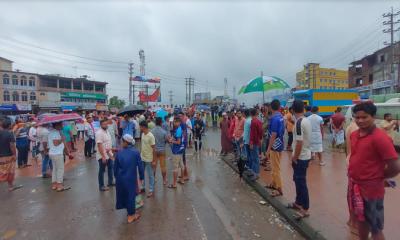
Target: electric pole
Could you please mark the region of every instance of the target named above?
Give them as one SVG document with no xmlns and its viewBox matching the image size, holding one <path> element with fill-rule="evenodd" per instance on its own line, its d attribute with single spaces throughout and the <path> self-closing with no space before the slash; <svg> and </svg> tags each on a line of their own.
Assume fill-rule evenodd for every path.
<svg viewBox="0 0 400 240">
<path fill-rule="evenodd" d="M 186 94 L 186 106 L 189 106 L 191 104 L 193 95 L 194 95 L 194 81 L 195 79 L 190 76 L 189 78 L 185 78 Z"/>
<path fill-rule="evenodd" d="M 391 11 L 388 13 L 384 13 L 383 16 L 385 19 L 388 18 L 388 20 L 383 22 L 384 27 L 385 26 L 389 26 L 389 28 L 383 30 L 384 33 L 389 33 L 390 35 L 390 43 L 384 42 L 385 45 L 389 45 L 391 48 L 391 53 L 392 51 L 391 58 L 391 77 L 393 82 L 392 87 L 392 92 L 394 92 L 394 54 L 395 56 L 394 47 L 395 49 L 394 44 L 396 43 L 394 40 L 394 33 L 400 30 L 400 28 L 394 29 L 394 26 L 399 23 L 400 23 L 400 20 L 395 21 L 395 17 L 399 15 L 400 11 L 399 11 L 395 13 L 393 11 L 393 7 L 391 7 Z M 385 80 L 385 75 L 384 78 L 383 80 Z"/>
<path fill-rule="evenodd" d="M 225 76 L 224 81 L 224 97 L 228 97 L 228 92 L 227 87 L 228 87 L 227 83 L 227 79 Z"/>
<path fill-rule="evenodd" d="M 170 90 L 168 91 L 169 97 L 169 99 L 171 107 L 172 109 L 173 101 L 173 95 L 174 97 L 173 92 L 174 91 Z"/>
<path fill-rule="evenodd" d="M 134 102 L 133 97 L 134 99 L 134 93 L 132 93 L 133 88 L 132 84 L 133 72 L 133 63 L 129 63 L 129 104 L 131 105 L 133 104 L 132 101 Z"/>
</svg>

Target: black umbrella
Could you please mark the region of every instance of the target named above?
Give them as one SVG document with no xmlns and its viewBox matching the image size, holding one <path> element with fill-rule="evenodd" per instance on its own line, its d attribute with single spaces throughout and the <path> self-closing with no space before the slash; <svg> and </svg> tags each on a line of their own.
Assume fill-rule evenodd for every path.
<svg viewBox="0 0 400 240">
<path fill-rule="evenodd" d="M 118 116 L 125 116 L 123 115 L 128 114 L 130 116 L 132 116 L 136 114 L 140 114 L 146 111 L 145 107 L 141 105 L 129 105 L 121 110 L 118 114 Z"/>
</svg>

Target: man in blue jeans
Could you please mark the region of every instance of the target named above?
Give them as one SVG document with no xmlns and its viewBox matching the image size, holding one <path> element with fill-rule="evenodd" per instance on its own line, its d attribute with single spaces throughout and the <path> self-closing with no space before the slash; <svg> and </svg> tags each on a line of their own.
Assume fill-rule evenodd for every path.
<svg viewBox="0 0 400 240">
<path fill-rule="evenodd" d="M 243 136 L 243 142 L 244 146 L 243 150 L 245 151 L 246 161 L 246 167 L 249 171 L 249 175 L 251 173 L 250 171 L 251 167 L 250 154 L 249 141 L 250 143 L 250 133 L 251 119 L 250 114 L 248 109 L 247 108 L 244 112 L 244 116 L 246 120 L 245 120 Z"/>
<path fill-rule="evenodd" d="M 294 171 L 293 176 L 293 180 L 295 184 L 296 190 L 296 201 L 288 206 L 296 210 L 297 210 L 296 217 L 300 219 L 309 216 L 309 196 L 306 178 L 308 165 L 311 158 L 311 152 L 310 148 L 311 134 L 312 129 L 310 121 L 304 116 L 304 103 L 300 100 L 295 100 L 292 105 L 295 115 L 296 119 L 294 133 L 294 143 L 292 159 L 292 166 Z"/>
<path fill-rule="evenodd" d="M 249 147 L 250 151 L 250 158 L 252 171 L 253 175 L 251 179 L 251 180 L 256 181 L 259 177 L 260 170 L 259 149 L 260 149 L 263 136 L 262 124 L 260 120 L 258 119 L 257 114 L 257 109 L 253 108 L 250 111 L 251 118 L 250 133 Z"/>
</svg>

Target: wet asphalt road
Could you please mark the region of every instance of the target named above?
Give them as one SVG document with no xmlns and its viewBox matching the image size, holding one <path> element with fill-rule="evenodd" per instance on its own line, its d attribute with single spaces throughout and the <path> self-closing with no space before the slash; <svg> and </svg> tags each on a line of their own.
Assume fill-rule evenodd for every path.
<svg viewBox="0 0 400 240">
<path fill-rule="evenodd" d="M 65 173 L 65 185 L 72 186 L 71 190 L 61 193 L 53 192 L 50 188 L 50 180 L 33 177 L 19 177 L 16 182 L 24 184 L 24 188 L 9 194 L 6 190 L 6 184 L 0 185 L 0 239 L 164 239 L 216 239 L 220 240 L 229 239 L 301 239 L 298 233 L 285 223 L 271 206 L 258 204 L 262 198 L 244 183 L 239 182 L 238 176 L 224 163 L 220 159 L 218 155 L 219 143 L 219 136 L 217 132 L 208 131 L 205 143 L 205 148 L 202 154 L 193 154 L 192 149 L 187 152 L 191 175 L 190 180 L 185 186 L 178 186 L 177 190 L 168 189 L 162 186 L 161 175 L 158 168 L 155 198 L 145 200 L 145 206 L 141 211 L 142 217 L 138 223 L 126 224 L 126 210 L 115 210 L 115 194 L 114 189 L 108 192 L 102 193 L 98 191 L 97 178 L 97 163 L 94 159 L 84 161 L 76 167 Z"/>
</svg>

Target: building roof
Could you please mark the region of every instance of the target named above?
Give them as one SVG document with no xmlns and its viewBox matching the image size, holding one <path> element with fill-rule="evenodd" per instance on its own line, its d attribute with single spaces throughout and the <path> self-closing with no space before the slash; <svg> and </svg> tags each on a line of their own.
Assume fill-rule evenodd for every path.
<svg viewBox="0 0 400 240">
<path fill-rule="evenodd" d="M 105 82 L 90 80 L 88 79 L 83 77 L 75 78 L 65 77 L 57 75 L 49 75 L 45 74 L 43 75 L 39 75 L 39 77 L 48 79 L 52 79 L 57 80 L 55 79 L 68 80 L 72 80 L 81 81 L 89 83 L 102 84 L 106 85 L 109 83 Z"/>
<path fill-rule="evenodd" d="M 0 57 L 0 60 L 6 61 L 11 63 L 14 62 L 10 60 L 2 57 Z"/>
</svg>

